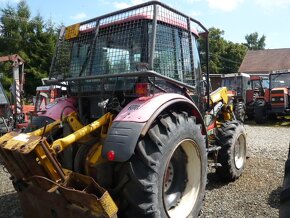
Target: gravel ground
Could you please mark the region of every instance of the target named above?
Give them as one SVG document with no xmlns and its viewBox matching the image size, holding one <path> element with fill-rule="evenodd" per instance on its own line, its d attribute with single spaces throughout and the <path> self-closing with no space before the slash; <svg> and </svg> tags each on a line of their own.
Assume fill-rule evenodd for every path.
<svg viewBox="0 0 290 218">
<path fill-rule="evenodd" d="M 220 181 L 214 172 L 209 172 L 205 203 L 200 218 L 210 217 L 232 217 L 236 218 L 243 217 L 278 217 L 279 205 L 279 196 L 282 184 L 284 172 L 284 164 L 287 157 L 290 138 L 290 127 L 271 127 L 265 126 L 245 125 L 247 133 L 248 151 L 248 157 L 244 174 L 236 181 L 231 183 L 224 183 Z M 16 194 L 9 179 L 9 174 L 6 173 L 0 164 L 0 217 L 21 217 L 21 211 Z"/>
<path fill-rule="evenodd" d="M 205 202 L 202 212 L 201 217 L 233 217 L 237 218 L 248 217 L 279 217 L 279 199 L 284 173 L 284 165 L 287 158 L 288 150 L 290 139 L 290 127 L 276 127 L 245 125 L 247 133 L 247 141 L 248 147 L 246 168 L 242 176 L 237 181 L 230 183 L 224 183 L 219 180 L 215 173 L 208 173 L 208 181 Z"/>
</svg>

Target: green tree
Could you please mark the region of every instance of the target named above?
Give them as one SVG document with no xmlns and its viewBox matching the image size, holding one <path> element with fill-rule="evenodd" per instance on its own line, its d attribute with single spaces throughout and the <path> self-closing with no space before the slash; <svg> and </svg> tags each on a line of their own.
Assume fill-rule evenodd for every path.
<svg viewBox="0 0 290 218">
<path fill-rule="evenodd" d="M 260 50 L 265 49 L 266 43 L 265 44 L 266 36 L 264 35 L 263 34 L 260 38 L 257 32 L 255 32 L 250 34 L 249 34 L 245 36 L 246 43 L 244 45 L 248 47 L 249 50 Z"/>
<path fill-rule="evenodd" d="M 209 73 L 215 73 L 219 74 L 232 73 L 238 72 L 238 69 L 242 61 L 247 50 L 247 47 L 241 44 L 225 40 L 223 36 L 224 35 L 224 31 L 220 29 L 213 27 L 209 29 L 209 56 L 210 54 L 209 63 Z M 200 49 L 203 55 L 201 57 L 203 71 L 205 71 L 205 46 L 204 39 L 201 39 L 200 44 Z"/>
<path fill-rule="evenodd" d="M 31 13 L 26 1 L 22 0 L 17 5 L 15 8 L 8 5 L 5 9 L 1 9 L 2 15 L 0 19 L 0 56 L 18 53 L 25 61 L 25 70 L 26 76 L 25 91 L 27 95 L 34 95 L 36 86 L 41 84 L 41 78 L 48 76 L 50 65 L 55 47 L 57 36 L 57 30 L 51 21 L 44 21 L 40 15 L 31 18 Z M 11 84 L 11 66 L 7 63 L 3 64 L 0 64 L 0 70 L 5 75 L 2 81 L 6 89 L 9 83 Z"/>
</svg>

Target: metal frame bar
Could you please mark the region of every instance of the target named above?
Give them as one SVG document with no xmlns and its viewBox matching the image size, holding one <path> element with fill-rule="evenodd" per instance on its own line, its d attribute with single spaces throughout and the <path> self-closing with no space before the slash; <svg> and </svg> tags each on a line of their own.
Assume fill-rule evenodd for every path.
<svg viewBox="0 0 290 218">
<path fill-rule="evenodd" d="M 176 10 L 158 1 L 151 1 L 138 5 L 134 6 L 124 9 L 120 10 L 104 15 L 85 21 L 79 24 L 81 25 L 96 21 L 97 20 L 103 19 L 112 16 L 117 15 L 121 13 L 127 12 L 133 10 L 143 7 L 149 6 L 151 5 L 155 6 L 159 5 L 177 14 L 185 17 L 189 17 L 191 21 L 192 21 L 197 24 L 207 33 L 208 33 L 208 31 L 206 27 L 197 20 L 188 16 L 183 13 Z"/>
<path fill-rule="evenodd" d="M 152 41 L 150 50 L 151 52 L 149 62 L 149 69 L 151 70 L 153 69 L 154 59 L 155 47 L 156 43 L 156 39 L 157 23 L 158 9 L 156 4 L 154 4 L 153 15 L 153 24 L 152 28 L 153 26 L 152 33 Z"/>
<path fill-rule="evenodd" d="M 123 73 L 107 75 L 90 76 L 82 77 L 78 77 L 68 78 L 61 80 L 49 80 L 48 79 L 47 84 L 56 85 L 62 82 L 67 81 L 67 82 L 72 81 L 90 80 L 97 79 L 113 78 L 122 77 L 155 77 L 159 78 L 164 79 L 164 80 L 174 84 L 179 85 L 192 90 L 195 90 L 195 87 L 179 81 L 173 79 L 162 75 L 154 71 L 148 70 L 150 71 L 138 71 L 127 73 Z"/>
</svg>

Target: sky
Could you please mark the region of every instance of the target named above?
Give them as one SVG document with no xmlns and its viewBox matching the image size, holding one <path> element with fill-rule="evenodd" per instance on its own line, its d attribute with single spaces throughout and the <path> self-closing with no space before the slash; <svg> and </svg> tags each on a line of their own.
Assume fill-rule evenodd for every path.
<svg viewBox="0 0 290 218">
<path fill-rule="evenodd" d="M 290 0 L 159 0 L 162 2 L 198 20 L 208 28 L 215 27 L 224 30 L 224 39 L 237 43 L 245 43 L 245 35 L 258 31 L 259 36 L 266 35 L 266 49 L 285 48 L 290 48 Z M 57 25 L 62 24 L 66 26 L 83 21 L 111 12 L 141 3 L 146 2 L 145 0 L 113 0 L 111 1 L 105 0 L 25 0 L 28 4 L 33 16 L 40 14 L 45 20 L 50 19 Z M 19 0 L 0 0 L 0 9 L 8 5 L 15 6 Z"/>
</svg>

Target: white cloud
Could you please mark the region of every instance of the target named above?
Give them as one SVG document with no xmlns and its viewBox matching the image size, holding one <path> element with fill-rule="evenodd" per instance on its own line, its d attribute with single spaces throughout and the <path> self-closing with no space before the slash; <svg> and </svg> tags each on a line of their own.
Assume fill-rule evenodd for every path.
<svg viewBox="0 0 290 218">
<path fill-rule="evenodd" d="M 124 2 L 115 2 L 113 3 L 115 7 L 115 8 L 120 9 L 122 9 L 130 7 L 130 5 L 128 3 Z"/>
<path fill-rule="evenodd" d="M 201 12 L 199 11 L 193 11 L 192 13 L 191 11 L 191 16 L 194 18 L 200 16 L 201 14 Z"/>
<path fill-rule="evenodd" d="M 113 2 L 113 5 L 116 7 L 114 8 L 121 9 L 128 8 L 128 7 L 144 3 L 146 1 L 144 0 L 131 0 L 129 3 L 125 2 Z"/>
<path fill-rule="evenodd" d="M 255 3 L 260 7 L 267 11 L 276 10 L 278 8 L 284 8 L 290 6 L 290 0 L 255 0 Z"/>
<path fill-rule="evenodd" d="M 73 16 L 71 16 L 71 19 L 76 20 L 80 20 L 85 18 L 88 16 L 83 12 L 81 12 Z"/>
<path fill-rule="evenodd" d="M 218 9 L 224 11 L 229 12 L 235 10 L 238 6 L 240 4 L 244 2 L 244 0 L 207 0 L 210 8 Z"/>
</svg>

